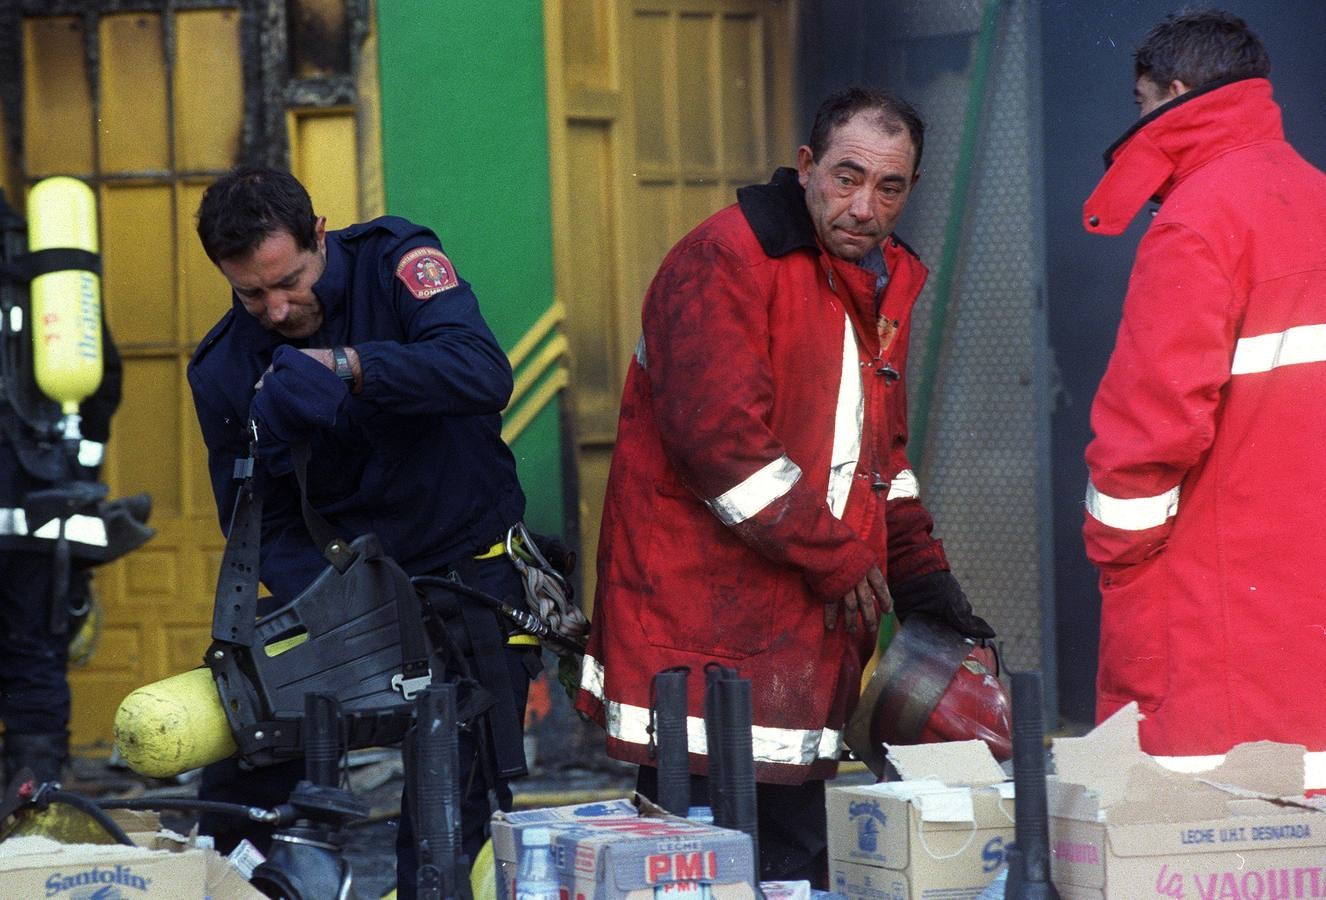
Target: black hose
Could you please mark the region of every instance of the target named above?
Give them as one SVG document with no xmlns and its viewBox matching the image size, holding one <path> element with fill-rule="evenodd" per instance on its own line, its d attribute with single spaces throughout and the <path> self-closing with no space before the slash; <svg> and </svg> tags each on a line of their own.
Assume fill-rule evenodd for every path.
<svg viewBox="0 0 1326 900">
<path fill-rule="evenodd" d="M 75 808 L 93 818 L 117 843 L 129 846 L 136 846 L 120 826 L 94 802 L 78 794 L 58 789 L 52 789 L 40 793 L 34 800 L 35 805 L 59 803 Z"/>
<path fill-rule="evenodd" d="M 414 576 L 410 579 L 413 584 L 439 587 L 457 594 L 474 599 L 493 609 L 522 629 L 529 632 L 542 640 L 546 640 L 574 653 L 583 655 L 585 648 L 583 644 L 560 634 L 552 629 L 540 618 L 526 611 L 518 609 L 496 597 L 453 580 L 439 576 Z M 441 610 L 433 610 L 441 615 Z M 427 606 L 427 598 L 423 599 Z"/>
<path fill-rule="evenodd" d="M 119 809 L 138 810 L 173 810 L 209 812 L 268 823 L 276 823 L 280 817 L 280 811 L 228 802 L 199 800 L 187 798 L 135 798 L 129 799 L 94 801 L 98 807 L 105 810 Z"/>
</svg>

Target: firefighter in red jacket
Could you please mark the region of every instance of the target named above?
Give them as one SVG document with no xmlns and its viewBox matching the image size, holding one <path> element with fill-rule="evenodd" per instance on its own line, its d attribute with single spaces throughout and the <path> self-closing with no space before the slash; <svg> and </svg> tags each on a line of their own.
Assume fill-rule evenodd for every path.
<svg viewBox="0 0 1326 900">
<path fill-rule="evenodd" d="M 882 610 L 935 612 L 967 635 L 992 636 L 953 578 L 906 456 L 905 367 L 911 310 L 927 274 L 922 262 L 892 232 L 919 174 L 924 126 L 910 105 L 886 93 L 852 88 L 826 100 L 794 169 L 779 169 L 769 184 L 740 189 L 737 202 L 703 222 L 670 251 L 650 287 L 643 305 L 643 332 L 627 376 L 600 537 L 597 591 L 577 706 L 606 726 L 608 754 L 640 765 L 641 791 L 652 797 L 656 776 L 649 753 L 652 676 L 667 667 L 689 666 L 691 771 L 700 778 L 707 770 L 701 720 L 705 663 L 718 661 L 751 681 L 762 878 L 826 880 L 823 780 L 835 774 L 845 719 L 854 704 Z"/>
<path fill-rule="evenodd" d="M 1098 719 L 1135 700 L 1142 712 L 1141 747 L 1159 755 L 1218 754 L 1243 741 L 1270 739 L 1326 750 L 1326 671 L 1313 663 L 1326 638 L 1326 513 L 1317 457 L 1326 443 L 1326 417 L 1319 408 L 1326 391 L 1326 175 L 1305 162 L 1284 139 L 1279 108 L 1272 98 L 1267 52 L 1242 20 L 1221 12 L 1173 15 L 1150 31 L 1135 55 L 1136 93 L 1143 117 L 1107 152 L 1108 171 L 1084 207 L 1088 231 L 1117 235 L 1153 195 L 1163 202 L 1138 246 L 1116 345 L 1092 408 L 1093 439 L 1085 452 L 1090 474 L 1084 530 L 1088 556 L 1101 569 L 1102 617 L 1097 693 Z"/>
</svg>

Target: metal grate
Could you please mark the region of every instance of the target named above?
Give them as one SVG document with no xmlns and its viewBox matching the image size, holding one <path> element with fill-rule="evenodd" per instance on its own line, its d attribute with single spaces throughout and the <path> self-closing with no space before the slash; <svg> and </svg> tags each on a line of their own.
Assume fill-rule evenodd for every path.
<svg viewBox="0 0 1326 900">
<path fill-rule="evenodd" d="M 936 534 L 944 540 L 953 568 L 975 606 L 997 628 L 1010 669 L 1042 669 L 1047 687 L 1054 684 L 1054 654 L 1042 658 L 1043 635 L 1052 632 L 1053 605 L 1050 598 L 1046 379 L 1038 109 L 1032 105 L 1039 76 L 1036 15 L 1029 0 L 1001 3 L 984 96 L 984 114 L 972 155 L 964 218 L 932 396 L 926 448 L 911 446 L 911 457 L 922 478 L 922 496 L 936 520 Z M 928 124 L 923 176 L 899 231 L 930 266 L 933 274 L 916 308 L 909 366 L 910 399 L 916 402 L 936 295 L 948 217 L 955 208 L 953 190 L 985 2 L 940 0 L 904 10 L 888 68 L 890 86 L 915 104 Z M 914 431 L 919 410 L 911 408 Z"/>
</svg>

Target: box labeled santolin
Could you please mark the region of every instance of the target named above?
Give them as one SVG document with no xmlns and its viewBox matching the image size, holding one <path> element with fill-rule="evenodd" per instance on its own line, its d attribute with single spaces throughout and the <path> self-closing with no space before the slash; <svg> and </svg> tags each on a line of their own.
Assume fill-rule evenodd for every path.
<svg viewBox="0 0 1326 900">
<path fill-rule="evenodd" d="M 826 792 L 830 889 L 853 900 L 968 900 L 979 895 L 1002 869 L 1015 832 L 1013 786 L 982 741 L 967 741 L 909 746 L 887 746 L 888 756 L 903 780 L 868 785 L 830 787 Z"/>
<path fill-rule="evenodd" d="M 119 900 L 177 900 L 186 897 L 203 897 L 205 881 L 205 853 L 199 849 L 186 849 L 176 852 L 118 845 L 60 844 L 40 836 L 12 837 L 0 844 L 0 894 L 6 900 L 24 900 L 40 898 L 64 898 L 70 900 L 85 898 L 115 898 Z"/>
<path fill-rule="evenodd" d="M 1063 898 L 1171 898 L 1175 900 L 1294 900 L 1326 897 L 1326 815 L 1318 799 L 1304 799 L 1304 747 L 1268 742 L 1246 743 L 1232 749 L 1216 769 L 1187 774 L 1170 770 L 1139 750 L 1137 705 L 1130 704 L 1084 737 L 1054 740 L 1052 747 L 1055 774 L 1048 779 L 1052 879 Z"/>
<path fill-rule="evenodd" d="M 706 894 L 714 900 L 754 900 L 752 843 L 748 834 L 671 816 L 638 796 L 633 800 L 620 799 L 597 803 L 493 814 L 492 831 L 498 898 L 512 898 L 524 830 L 535 825 L 549 829 L 563 900 L 653 900 L 657 896 L 696 897 Z"/>
</svg>

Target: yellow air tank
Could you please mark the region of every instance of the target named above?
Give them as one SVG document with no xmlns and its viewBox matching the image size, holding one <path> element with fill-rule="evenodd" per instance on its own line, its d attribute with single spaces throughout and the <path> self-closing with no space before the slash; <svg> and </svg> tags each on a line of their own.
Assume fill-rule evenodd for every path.
<svg viewBox="0 0 1326 900">
<path fill-rule="evenodd" d="M 115 743 L 124 761 L 137 773 L 165 779 L 228 757 L 237 750 L 212 674 L 208 668 L 197 668 L 139 688 L 125 698 L 117 711 L 113 726 Z"/>
<path fill-rule="evenodd" d="M 99 387 L 103 372 L 100 288 L 100 276 L 94 271 L 74 266 L 36 276 L 30 286 L 34 376 L 42 391 L 61 406 L 68 427 L 77 428 L 78 404 Z M 27 200 L 28 241 L 30 254 L 45 250 L 72 249 L 98 254 L 96 202 L 92 190 L 80 180 L 63 176 L 46 178 L 33 186 Z"/>
</svg>

